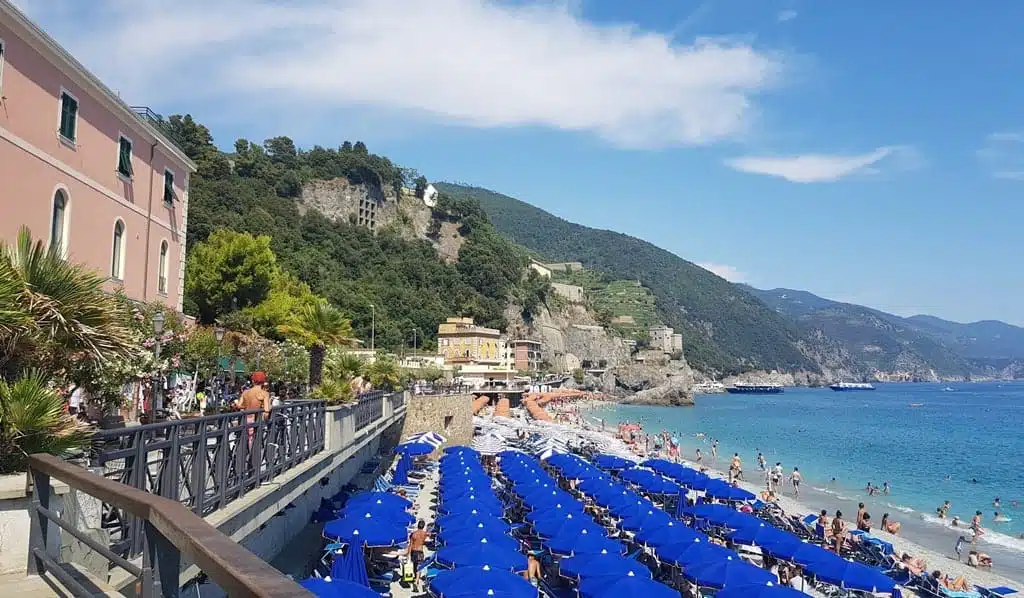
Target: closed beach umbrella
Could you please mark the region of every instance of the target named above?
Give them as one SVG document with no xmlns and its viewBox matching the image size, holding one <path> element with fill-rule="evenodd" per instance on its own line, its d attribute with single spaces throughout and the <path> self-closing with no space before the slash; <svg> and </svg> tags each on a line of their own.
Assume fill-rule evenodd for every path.
<svg viewBox="0 0 1024 598">
<path fill-rule="evenodd" d="M 715 593 L 715 598 L 807 598 L 807 594 L 786 586 L 776 585 L 760 585 L 732 585 Z"/>
<path fill-rule="evenodd" d="M 350 545 L 346 548 L 342 554 L 334 553 L 333 561 L 331 566 L 330 577 L 334 580 L 343 580 L 352 582 L 365 587 L 369 587 L 369 580 L 362 548 Z"/>
<path fill-rule="evenodd" d="M 696 562 L 684 568 L 683 576 L 701 586 L 720 588 L 733 585 L 744 585 L 778 583 L 776 575 L 766 570 L 744 561 L 738 557 L 726 557 L 728 558 Z"/>
<path fill-rule="evenodd" d="M 859 590 L 867 592 L 891 592 L 895 586 L 895 582 L 877 570 L 862 564 L 846 560 L 836 556 L 831 559 L 824 559 L 808 563 L 805 567 L 806 571 L 813 574 L 817 580 L 826 582 L 850 590 Z"/>
<path fill-rule="evenodd" d="M 438 572 L 429 585 L 432 594 L 438 598 L 477 598 L 481 597 L 506 598 L 537 598 L 538 590 L 522 577 L 512 573 L 487 567 L 464 567 L 451 570 Z"/>
<path fill-rule="evenodd" d="M 628 575 L 610 583 L 608 578 L 598 577 L 583 580 L 578 587 L 581 598 L 679 598 L 679 592 L 661 583 L 648 578 L 632 575 Z"/>
<path fill-rule="evenodd" d="M 568 556 L 594 554 L 604 554 L 621 555 L 625 553 L 625 546 L 621 543 L 610 539 L 600 531 L 595 531 L 587 529 L 582 529 L 575 533 L 568 531 L 544 541 L 544 545 L 553 553 L 563 556 Z"/>
<path fill-rule="evenodd" d="M 408 474 L 411 468 L 412 464 L 411 456 L 407 453 L 403 452 L 400 456 L 393 475 L 393 484 L 398 485 L 406 485 L 409 483 Z"/>
<path fill-rule="evenodd" d="M 379 598 L 379 594 L 368 587 L 364 586 L 348 581 L 342 580 L 314 578 L 310 578 L 300 582 L 300 585 L 319 598 Z"/>
<path fill-rule="evenodd" d="M 407 499 L 395 494 L 387 492 L 364 492 L 352 496 L 345 504 L 346 507 L 357 504 L 361 504 L 365 505 L 369 504 L 381 506 L 391 506 L 399 510 L 405 510 L 412 506 L 413 503 Z"/>
<path fill-rule="evenodd" d="M 584 555 L 562 558 L 559 562 L 559 570 L 562 575 L 570 578 L 581 579 L 595 577 L 623 577 L 631 574 L 638 577 L 651 577 L 651 572 L 644 564 L 634 559 L 608 554 L 601 554 L 591 555 Z"/>
<path fill-rule="evenodd" d="M 361 546 L 380 547 L 389 546 L 400 543 L 406 540 L 407 531 L 405 526 L 391 521 L 379 519 L 371 514 L 363 517 L 357 517 L 349 516 L 326 523 L 323 530 L 324 536 L 339 542 Z"/>
<path fill-rule="evenodd" d="M 445 567 L 480 567 L 487 566 L 495 570 L 501 570 L 517 572 L 525 570 L 527 566 L 527 559 L 522 553 L 492 545 L 485 541 L 476 543 L 445 546 L 436 553 L 436 560 Z"/>
</svg>

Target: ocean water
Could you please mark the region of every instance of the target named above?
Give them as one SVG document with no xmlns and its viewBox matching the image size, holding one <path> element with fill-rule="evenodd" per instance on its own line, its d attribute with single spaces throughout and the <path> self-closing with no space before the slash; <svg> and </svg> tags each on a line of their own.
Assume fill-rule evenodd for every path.
<svg viewBox="0 0 1024 598">
<path fill-rule="evenodd" d="M 828 389 L 791 388 L 778 395 L 699 395 L 693 409 L 619 405 L 601 408 L 590 413 L 611 422 L 640 421 L 648 432 L 672 431 L 679 439 L 686 459 L 694 459 L 694 449 L 700 447 L 708 463 L 711 438 L 719 441 L 717 466 L 723 469 L 734 452 L 742 456 L 746 480 L 764 479 L 755 459 L 759 449 L 771 465 L 780 460 L 788 476 L 795 465 L 804 476 L 803 487 L 813 495 L 834 498 L 836 503 L 865 502 L 876 526 L 884 512 L 904 524 L 904 534 L 914 541 L 912 530 L 933 536 L 929 545 L 960 534 L 934 515 L 942 501 L 951 500 L 950 517 L 957 514 L 966 524 L 978 509 L 983 512 L 984 548 L 1024 561 L 1024 457 L 1024 383 L 949 384 L 954 391 L 943 391 L 944 385 L 918 384 L 879 384 L 873 392 L 834 392 Z M 880 487 L 887 480 L 892 488 L 889 496 L 868 496 L 865 489 L 868 482 Z M 994 522 L 994 498 L 1001 499 L 1001 512 L 1012 521 Z M 813 497 L 802 493 L 803 502 L 817 507 Z"/>
</svg>

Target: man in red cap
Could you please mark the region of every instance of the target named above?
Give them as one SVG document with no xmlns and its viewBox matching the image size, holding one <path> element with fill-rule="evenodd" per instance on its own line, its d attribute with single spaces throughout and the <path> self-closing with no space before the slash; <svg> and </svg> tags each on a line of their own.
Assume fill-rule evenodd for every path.
<svg viewBox="0 0 1024 598">
<path fill-rule="evenodd" d="M 263 408 L 264 414 L 264 421 L 269 421 L 272 402 L 270 395 L 266 388 L 267 384 L 266 374 L 261 371 L 255 371 L 251 376 L 253 386 L 242 393 L 240 397 L 235 401 L 234 406 L 243 411 L 259 409 Z M 246 418 L 248 423 L 253 423 L 255 420 L 255 415 L 248 415 Z M 255 427 L 249 427 L 249 436 L 251 441 L 255 431 Z"/>
</svg>

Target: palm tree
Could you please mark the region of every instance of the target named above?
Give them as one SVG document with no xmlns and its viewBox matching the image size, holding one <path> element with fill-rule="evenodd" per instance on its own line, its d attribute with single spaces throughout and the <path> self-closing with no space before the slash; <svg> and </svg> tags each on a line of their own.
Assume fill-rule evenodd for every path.
<svg viewBox="0 0 1024 598">
<path fill-rule="evenodd" d="M 356 343 L 350 321 L 336 308 L 325 301 L 319 301 L 311 305 L 307 305 L 291 322 L 280 327 L 281 332 L 308 347 L 310 352 L 309 384 L 316 387 L 321 381 L 326 347 L 333 344 L 352 345 Z"/>
<path fill-rule="evenodd" d="M 28 455 L 35 453 L 60 454 L 70 450 L 84 447 L 89 440 L 91 428 L 64 411 L 64 399 L 48 385 L 48 380 L 39 371 L 29 371 L 12 384 L 0 378 L 0 454 L 0 474 L 23 470 Z"/>
<path fill-rule="evenodd" d="M 103 291 L 104 278 L 83 266 L 67 261 L 56 245 L 47 248 L 42 241 L 34 240 L 26 227 L 22 227 L 14 245 L 0 244 L 0 296 L 0 367 L 11 374 L 32 365 L 48 371 L 66 370 L 70 363 L 79 366 L 105 362 L 109 359 L 129 355 L 135 346 L 128 324 L 128 315 L 113 296 Z"/>
</svg>

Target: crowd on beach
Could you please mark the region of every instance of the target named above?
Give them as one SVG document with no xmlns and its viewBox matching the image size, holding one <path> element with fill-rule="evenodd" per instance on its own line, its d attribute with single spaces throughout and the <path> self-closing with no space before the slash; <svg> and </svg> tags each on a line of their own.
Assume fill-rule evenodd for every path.
<svg viewBox="0 0 1024 598">
<path fill-rule="evenodd" d="M 643 423 L 624 421 L 611 428 L 604 419 L 597 419 L 596 426 L 603 432 L 621 439 L 636 456 L 646 458 L 660 458 L 692 466 L 705 474 L 719 463 L 719 442 L 700 433 L 695 435 L 710 451 L 706 456 L 699 447 L 695 449 L 692 460 L 684 457 L 679 435 L 668 431 L 652 433 L 645 431 Z M 764 486 L 758 497 L 765 503 L 777 503 L 788 481 L 794 498 L 799 499 L 803 478 L 797 466 L 786 474 L 780 461 L 771 466 L 762 452 L 758 450 L 756 458 L 757 466 L 764 477 Z M 959 537 L 954 550 L 959 561 L 966 546 L 970 545 L 966 558 L 966 565 L 976 569 L 992 569 L 993 558 L 975 547 L 977 540 L 985 534 L 979 511 L 968 527 L 972 533 L 970 538 L 963 535 Z M 824 509 L 818 513 L 814 524 L 817 532 L 836 550 L 852 540 L 842 513 L 838 509 L 831 515 Z M 936 584 L 953 591 L 970 591 L 972 587 L 963 574 L 947 575 L 936 569 L 929 574 Z M 556 420 L 569 424 L 595 428 L 584 416 L 580 404 L 560 405 Z M 898 566 L 916 575 L 927 573 L 928 563 L 903 551 L 898 557 Z M 737 452 L 728 459 L 725 474 L 730 484 L 745 481 L 743 461 Z M 860 502 L 853 527 L 860 532 L 870 533 L 875 523 L 864 504 Z M 903 525 L 891 517 L 889 513 L 884 513 L 877 528 L 897 537 Z M 864 491 L 870 496 L 891 494 L 891 484 L 886 480 L 880 487 L 869 482 Z M 949 500 L 939 510 L 940 517 L 944 517 L 950 506 Z M 994 505 L 999 509 L 999 503 L 997 498 Z"/>
</svg>

